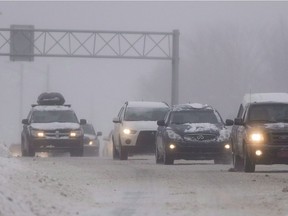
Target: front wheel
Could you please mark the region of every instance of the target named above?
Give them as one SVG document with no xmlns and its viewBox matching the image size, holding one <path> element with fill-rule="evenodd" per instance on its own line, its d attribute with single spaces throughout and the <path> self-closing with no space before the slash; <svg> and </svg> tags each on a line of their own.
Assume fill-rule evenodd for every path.
<svg viewBox="0 0 288 216">
<path fill-rule="evenodd" d="M 233 155 L 233 166 L 235 171 L 243 171 L 244 166 L 244 162 L 243 159 L 239 158 L 241 157 L 235 154 L 234 152 Z"/>
<path fill-rule="evenodd" d="M 159 149 L 158 151 L 157 144 L 155 150 L 155 154 L 156 164 L 164 163 L 163 162 L 163 158 L 159 153 Z"/>
<path fill-rule="evenodd" d="M 255 172 L 255 162 L 249 153 L 246 144 L 244 147 L 244 172 L 249 172 L 247 173 Z"/>
<path fill-rule="evenodd" d="M 165 149 L 164 158 L 163 156 L 163 161 L 165 165 L 173 165 L 174 164 L 174 160 L 173 156 L 167 153 Z"/>
</svg>

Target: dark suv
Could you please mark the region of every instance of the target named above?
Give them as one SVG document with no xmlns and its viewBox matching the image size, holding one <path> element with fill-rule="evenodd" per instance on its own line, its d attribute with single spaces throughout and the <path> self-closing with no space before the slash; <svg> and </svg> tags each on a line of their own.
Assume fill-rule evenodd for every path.
<svg viewBox="0 0 288 216">
<path fill-rule="evenodd" d="M 156 159 L 156 163 L 173 164 L 175 159 L 198 160 L 214 160 L 215 164 L 222 163 L 231 163 L 232 156 L 231 155 L 230 145 L 228 141 L 229 139 L 229 132 L 226 128 L 220 115 L 215 109 L 208 105 L 196 104 L 183 104 L 174 106 L 168 113 L 165 119 L 157 122 L 158 126 L 159 126 L 156 135 L 156 149 L 155 153 Z"/>
<path fill-rule="evenodd" d="M 255 172 L 255 164 L 288 164 L 288 94 L 284 93 L 263 93 L 261 94 L 256 94 L 248 95 L 249 100 L 242 100 L 244 101 L 240 106 L 237 117 L 235 118 L 231 133 L 231 138 L 233 159 L 233 163 L 235 171 Z M 229 122 L 233 122 L 232 120 L 228 120 Z"/>
<path fill-rule="evenodd" d="M 70 152 L 71 156 L 83 156 L 83 131 L 79 124 L 86 124 L 86 120 L 81 118 L 80 123 L 75 113 L 69 105 L 63 105 L 64 98 L 59 104 L 58 94 L 51 93 L 52 97 L 48 100 L 40 101 L 38 99 L 38 104 L 32 106 L 27 118 L 22 120 L 23 128 L 21 135 L 21 146 L 22 156 L 35 156 L 35 152 L 60 151 L 58 150 Z M 47 94 L 45 98 L 51 96 Z"/>
</svg>

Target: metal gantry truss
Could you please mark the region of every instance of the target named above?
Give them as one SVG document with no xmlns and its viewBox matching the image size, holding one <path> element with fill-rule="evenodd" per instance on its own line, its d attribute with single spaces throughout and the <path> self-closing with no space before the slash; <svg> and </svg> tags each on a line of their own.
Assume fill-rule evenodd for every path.
<svg viewBox="0 0 288 216">
<path fill-rule="evenodd" d="M 122 31 L 107 31 L 73 30 L 34 29 L 34 26 L 11 25 L 11 28 L 0 28 L 0 56 L 9 56 L 11 61 L 33 61 L 35 57 L 72 57 L 95 58 L 110 58 L 133 59 L 144 59 L 171 60 L 172 64 L 171 105 L 178 104 L 179 56 L 179 31 L 175 30 L 172 32 L 144 32 Z"/>
<path fill-rule="evenodd" d="M 57 30 L 25 29 L 0 29 L 0 55 L 5 56 L 23 56 L 46 57 L 73 57 L 106 58 L 124 58 L 147 59 L 163 59 L 172 60 L 172 42 L 173 32 L 141 32 L 107 31 L 92 31 L 70 30 Z M 22 38 L 25 41 L 26 47 L 21 47 L 21 51 L 16 49 L 11 42 L 13 42 L 11 35 Z M 27 50 L 31 49 L 33 46 L 33 53 L 25 52 L 25 48 Z M 27 32 L 33 33 L 33 37 L 28 37 Z"/>
</svg>

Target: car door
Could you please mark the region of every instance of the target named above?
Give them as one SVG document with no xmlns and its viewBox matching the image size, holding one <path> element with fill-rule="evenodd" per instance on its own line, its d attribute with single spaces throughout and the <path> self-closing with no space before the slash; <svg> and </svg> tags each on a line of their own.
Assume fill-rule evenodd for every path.
<svg viewBox="0 0 288 216">
<path fill-rule="evenodd" d="M 233 152 L 236 152 L 234 153 L 238 154 L 238 135 L 239 125 L 234 124 L 232 127 L 231 132 L 232 146 L 233 144 L 232 148 Z M 243 106 L 241 103 L 240 106 L 238 110 L 237 117 L 235 118 L 241 118 L 243 114 L 244 110 Z"/>
<path fill-rule="evenodd" d="M 243 150 L 244 138 L 246 131 L 246 126 L 244 125 L 239 125 L 237 131 L 237 144 L 238 154 L 242 156 L 243 158 Z M 242 117 L 242 119 L 244 123 L 248 112 L 248 108 L 246 107 L 245 111 L 243 113 L 241 119 Z"/>
</svg>

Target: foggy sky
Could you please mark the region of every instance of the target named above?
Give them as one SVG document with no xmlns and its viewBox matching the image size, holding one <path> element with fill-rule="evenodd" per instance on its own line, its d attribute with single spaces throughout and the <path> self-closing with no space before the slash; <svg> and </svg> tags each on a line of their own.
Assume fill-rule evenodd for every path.
<svg viewBox="0 0 288 216">
<path fill-rule="evenodd" d="M 10 2 L 0 1 L 0 28 L 9 28 L 11 24 L 26 25 L 34 25 L 35 29 L 109 30 L 116 31 L 150 31 L 171 32 L 175 29 L 180 30 L 180 52 L 179 103 L 194 102 L 207 103 L 217 108 L 224 118 L 234 118 L 244 93 L 255 92 L 287 92 L 288 42 L 288 2 L 236 2 L 232 1 L 220 2 L 190 1 L 180 2 L 176 1 L 144 2 L 137 1 L 121 2 L 94 1 L 36 2 L 30 1 Z M 20 141 L 21 119 L 27 116 L 31 104 L 35 103 L 39 94 L 47 90 L 61 92 L 80 118 L 84 118 L 93 123 L 96 129 L 103 132 L 105 137 L 113 127 L 112 118 L 116 116 L 123 103 L 128 100 L 142 100 L 165 101 L 170 103 L 171 83 L 171 61 L 112 59 L 48 58 L 42 57 L 35 58 L 34 62 L 9 62 L 9 57 L 0 57 L 0 93 L 1 103 L 0 140 L 7 143 Z M 20 79 L 19 74 L 21 66 L 23 70 L 23 105 L 20 104 Z M 49 73 L 49 83 L 46 79 Z"/>
</svg>

